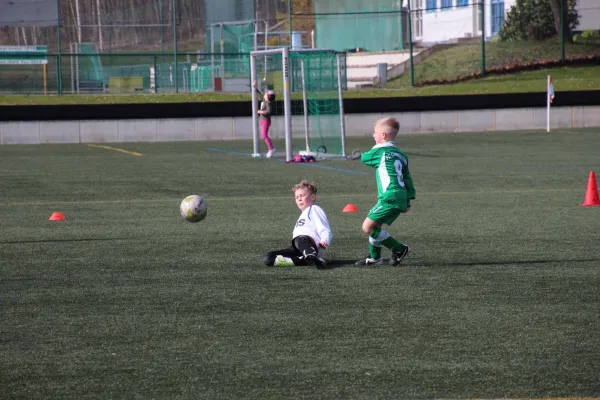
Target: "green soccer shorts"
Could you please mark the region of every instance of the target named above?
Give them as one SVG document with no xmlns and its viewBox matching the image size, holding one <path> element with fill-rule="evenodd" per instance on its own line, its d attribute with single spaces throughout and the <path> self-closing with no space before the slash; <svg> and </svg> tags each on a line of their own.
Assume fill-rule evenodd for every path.
<svg viewBox="0 0 600 400">
<path fill-rule="evenodd" d="M 398 217 L 402 213 L 402 209 L 394 207 L 390 207 L 389 204 L 378 201 L 376 205 L 372 208 L 370 210 L 367 217 L 373 221 L 383 224 L 391 225 Z"/>
</svg>

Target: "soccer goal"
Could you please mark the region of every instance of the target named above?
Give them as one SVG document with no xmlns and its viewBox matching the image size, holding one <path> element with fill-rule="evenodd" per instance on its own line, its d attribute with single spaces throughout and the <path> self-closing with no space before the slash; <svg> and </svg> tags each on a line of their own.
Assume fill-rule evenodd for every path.
<svg viewBox="0 0 600 400">
<path fill-rule="evenodd" d="M 290 162 L 295 154 L 311 155 L 317 158 L 346 158 L 345 129 L 342 91 L 346 87 L 345 68 L 345 54 L 331 50 L 312 49 L 302 50 L 293 50 L 282 48 L 250 52 L 251 80 L 257 82 L 262 91 L 271 90 L 276 91 L 275 114 L 272 118 L 272 136 L 285 137 L 285 160 Z M 260 146 L 261 142 L 258 126 L 258 115 L 253 111 L 253 156 L 260 157 Z M 257 111 L 260 100 L 256 92 L 252 90 L 252 109 Z"/>
</svg>

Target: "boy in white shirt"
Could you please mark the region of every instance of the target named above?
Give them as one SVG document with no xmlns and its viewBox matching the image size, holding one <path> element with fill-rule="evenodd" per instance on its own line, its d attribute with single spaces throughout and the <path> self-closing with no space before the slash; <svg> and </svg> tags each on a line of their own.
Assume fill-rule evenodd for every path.
<svg viewBox="0 0 600 400">
<path fill-rule="evenodd" d="M 288 248 L 268 252 L 263 257 L 263 263 L 268 266 L 288 266 L 313 265 L 320 269 L 325 268 L 326 263 L 322 256 L 322 250 L 326 249 L 330 246 L 332 235 L 327 216 L 321 207 L 315 204 L 316 199 L 317 187 L 306 180 L 302 180 L 299 184 L 295 185 L 292 189 L 294 193 L 297 206 L 302 212 L 296 223 L 293 232 L 292 246 Z"/>
</svg>

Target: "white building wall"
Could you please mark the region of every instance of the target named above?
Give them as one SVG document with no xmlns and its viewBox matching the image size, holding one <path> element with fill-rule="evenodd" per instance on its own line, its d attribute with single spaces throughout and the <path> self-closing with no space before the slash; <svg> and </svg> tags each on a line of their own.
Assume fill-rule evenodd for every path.
<svg viewBox="0 0 600 400">
<path fill-rule="evenodd" d="M 456 0 L 453 0 L 453 7 L 449 9 L 438 10 L 430 12 L 423 10 L 423 42 L 427 44 L 444 42 L 455 39 L 480 36 L 479 25 L 476 20 L 479 18 L 476 6 L 477 0 L 470 0 L 468 7 L 456 7 Z M 492 37 L 492 9 L 491 0 L 485 0 L 485 24 L 486 38 Z M 516 0 L 504 0 L 504 6 L 505 14 L 516 2 Z M 441 0 L 437 0 L 437 7 L 441 7 Z M 598 0 L 589 0 L 592 1 L 600 1 Z"/>
<path fill-rule="evenodd" d="M 422 39 L 423 43 L 428 44 L 439 43 L 471 36 L 479 36 L 480 32 L 477 29 L 478 25 L 475 20 L 478 16 L 475 4 L 478 0 L 470 0 L 468 7 L 456 7 L 456 0 L 453 0 L 453 8 L 449 9 L 438 10 L 431 12 L 425 11 L 426 0 L 423 0 L 422 12 L 423 24 L 423 34 Z M 579 25 L 575 30 L 582 31 L 587 29 L 596 30 L 600 30 L 600 0 L 578 0 L 577 7 L 580 18 Z M 492 38 L 492 9 L 491 0 L 485 0 L 485 10 L 486 38 Z M 516 4 L 516 0 L 504 0 L 504 9 L 506 14 L 512 6 Z M 437 7 L 441 7 L 441 0 L 437 0 Z M 414 9 L 416 3 L 411 3 Z"/>
<path fill-rule="evenodd" d="M 440 10 L 433 12 L 424 11 L 423 16 L 423 43 L 435 43 L 447 41 L 452 39 L 477 36 L 474 30 L 474 20 L 473 16 L 474 10 L 472 6 Z"/>
</svg>

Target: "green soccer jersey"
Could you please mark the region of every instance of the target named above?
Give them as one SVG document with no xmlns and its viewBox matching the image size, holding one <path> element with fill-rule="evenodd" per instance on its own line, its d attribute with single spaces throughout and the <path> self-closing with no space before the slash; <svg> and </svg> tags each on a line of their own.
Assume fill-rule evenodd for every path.
<svg viewBox="0 0 600 400">
<path fill-rule="evenodd" d="M 361 155 L 361 162 L 376 169 L 376 176 L 378 191 L 378 200 L 403 209 L 410 207 L 410 200 L 416 198 L 416 193 L 411 175 L 408 166 L 408 159 L 406 155 L 396 147 L 395 142 L 388 142 L 376 145 L 369 151 Z"/>
</svg>

